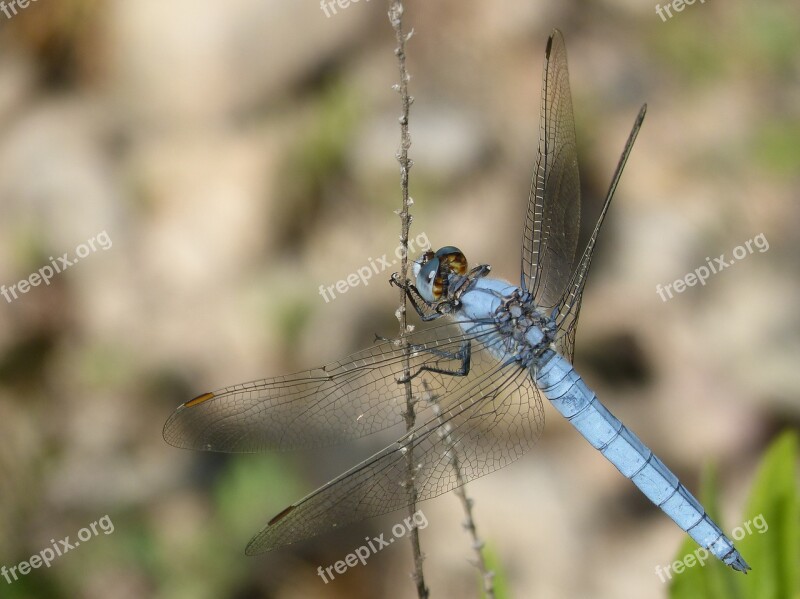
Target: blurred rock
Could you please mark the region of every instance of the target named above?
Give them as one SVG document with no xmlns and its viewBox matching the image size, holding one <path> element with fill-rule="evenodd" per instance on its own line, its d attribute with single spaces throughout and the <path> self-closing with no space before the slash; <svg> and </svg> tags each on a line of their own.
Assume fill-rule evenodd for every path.
<svg viewBox="0 0 800 599">
<path fill-rule="evenodd" d="M 114 2 L 110 18 L 112 93 L 134 121 L 158 128 L 191 126 L 228 119 L 246 110 L 251 110 L 291 93 L 291 88 L 307 79 L 366 33 L 380 5 L 367 3 L 355 4 L 331 18 L 326 18 L 318 3 L 250 0 L 237 0 L 223 4 L 182 0 L 165 3 L 153 0 L 138 2 Z"/>
</svg>

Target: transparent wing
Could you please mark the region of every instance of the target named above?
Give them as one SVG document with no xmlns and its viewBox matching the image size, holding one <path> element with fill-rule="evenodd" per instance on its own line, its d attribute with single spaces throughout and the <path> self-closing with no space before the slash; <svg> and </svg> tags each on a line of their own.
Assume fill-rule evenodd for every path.
<svg viewBox="0 0 800 599">
<path fill-rule="evenodd" d="M 574 353 L 575 335 L 582 298 L 597 239 L 604 220 L 622 173 L 646 114 L 647 107 L 645 103 L 641 108 L 636 118 L 616 168 L 600 214 L 593 231 L 561 301 L 556 319 L 558 332 L 555 343 L 557 350 L 572 362 Z"/>
<path fill-rule="evenodd" d="M 469 364 L 471 378 L 479 377 L 492 361 L 484 341 L 492 343 L 488 330 L 467 335 L 457 325 L 449 323 L 409 335 L 411 347 L 407 350 L 392 340 L 384 342 L 352 355 L 344 360 L 306 371 L 240 384 L 203 394 L 179 407 L 166 422 L 163 432 L 166 441 L 176 447 L 227 452 L 252 452 L 328 446 L 346 439 L 358 438 L 403 422 L 406 405 L 405 385 L 397 382 L 404 378 L 407 357 L 411 379 L 412 393 L 418 394 L 426 392 L 420 372 L 426 372 L 425 380 L 432 392 L 445 396 L 460 386 L 464 377 L 458 374 Z"/>
<path fill-rule="evenodd" d="M 250 541 L 247 554 L 257 554 L 369 517 L 400 509 L 410 504 L 410 496 L 404 481 L 408 480 L 409 459 L 412 464 L 416 499 L 420 501 L 440 495 L 476 478 L 503 467 L 520 457 L 540 436 L 545 421 L 541 399 L 528 371 L 515 362 L 501 364 L 493 360 L 479 360 L 478 368 L 482 371 L 478 376 L 460 377 L 446 395 L 427 392 L 420 396 L 418 427 L 389 446 L 281 512 Z M 437 416 L 432 408 L 435 399 L 442 412 Z M 424 376 L 430 384 L 436 381 L 430 379 L 427 372 Z"/>
<path fill-rule="evenodd" d="M 529 198 L 523 236 L 521 286 L 531 292 L 537 305 L 546 308 L 552 308 L 560 301 L 570 280 L 579 235 L 580 213 L 580 192 L 575 129 L 564 40 L 560 31 L 555 29 L 548 40 L 543 77 L 539 143 Z"/>
<path fill-rule="evenodd" d="M 574 316 L 570 321 L 566 323 L 566 329 L 558 331 L 554 343 L 555 348 L 560 354 L 568 359 L 571 364 L 574 360 L 574 352 L 578 314 L 580 307 L 579 302 L 574 312 Z"/>
</svg>

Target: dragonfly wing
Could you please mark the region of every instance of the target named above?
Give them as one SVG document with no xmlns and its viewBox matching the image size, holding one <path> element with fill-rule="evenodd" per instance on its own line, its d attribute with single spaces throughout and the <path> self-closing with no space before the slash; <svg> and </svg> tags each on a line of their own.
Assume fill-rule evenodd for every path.
<svg viewBox="0 0 800 599">
<path fill-rule="evenodd" d="M 575 129 L 564 40 L 560 31 L 555 30 L 548 39 L 542 85 L 542 100 L 540 122 L 540 138 L 529 198 L 523 235 L 521 286 L 532 293 L 536 305 L 550 309 L 560 301 L 569 282 L 578 241 L 581 205 Z"/>
<path fill-rule="evenodd" d="M 250 541 L 247 554 L 256 554 L 340 527 L 352 522 L 397 510 L 409 505 L 411 500 L 407 487 L 409 456 L 414 467 L 414 487 L 419 501 L 434 497 L 505 466 L 515 460 L 535 443 L 543 429 L 544 415 L 541 399 L 528 371 L 515 362 L 502 364 L 488 360 L 479 360 L 480 375 L 472 377 L 460 377 L 455 388 L 437 398 L 440 408 L 438 416 L 433 408 L 437 393 L 429 390 L 420 396 L 418 426 L 392 444 L 281 512 Z"/>
<path fill-rule="evenodd" d="M 582 255 L 572 275 L 564 295 L 559 304 L 556 320 L 559 331 L 555 343 L 557 350 L 572 362 L 574 353 L 575 335 L 583 294 L 598 236 L 622 173 L 646 114 L 646 105 L 643 105 L 636 118 L 616 168 L 600 214 Z"/>
<path fill-rule="evenodd" d="M 481 355 L 489 353 L 481 339 L 490 333 L 466 334 L 455 324 L 450 323 L 417 332 L 407 337 L 411 346 L 407 349 L 394 341 L 386 341 L 325 366 L 288 375 L 240 384 L 203 394 L 179 407 L 166 422 L 163 432 L 166 441 L 176 447 L 227 452 L 252 452 L 328 446 L 346 439 L 358 438 L 403 422 L 406 405 L 405 385 L 400 382 L 408 365 L 410 374 L 425 372 L 426 383 L 436 394 L 447 395 L 464 377 L 456 374 L 465 367 L 465 347 L 472 363 L 480 363 Z M 411 379 L 412 393 L 424 393 L 421 376 Z"/>
<path fill-rule="evenodd" d="M 559 330 L 555 339 L 554 344 L 556 350 L 560 354 L 568 359 L 571 364 L 574 360 L 574 353 L 578 313 L 580 305 L 574 313 L 574 318 L 570 320 L 565 329 Z"/>
</svg>

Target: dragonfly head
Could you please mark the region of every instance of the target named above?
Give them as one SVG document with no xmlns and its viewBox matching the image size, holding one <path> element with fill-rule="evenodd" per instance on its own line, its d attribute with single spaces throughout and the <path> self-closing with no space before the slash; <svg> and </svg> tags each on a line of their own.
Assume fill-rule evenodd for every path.
<svg viewBox="0 0 800 599">
<path fill-rule="evenodd" d="M 467 271 L 467 261 L 465 256 L 458 248 L 451 246 L 445 246 L 435 252 L 428 250 L 414 262 L 413 271 L 416 278 L 416 287 L 423 299 L 431 303 L 446 298 L 448 281 L 451 274 L 463 276 Z"/>
</svg>

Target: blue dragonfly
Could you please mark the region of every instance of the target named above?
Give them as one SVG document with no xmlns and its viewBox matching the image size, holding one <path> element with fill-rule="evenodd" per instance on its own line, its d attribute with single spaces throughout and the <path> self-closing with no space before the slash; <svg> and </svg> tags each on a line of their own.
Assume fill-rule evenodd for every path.
<svg viewBox="0 0 800 599">
<path fill-rule="evenodd" d="M 579 310 L 598 234 L 646 112 L 646 104 L 639 112 L 613 176 L 600 216 L 581 254 L 577 254 L 581 205 L 574 122 L 564 39 L 556 29 L 546 42 L 539 143 L 523 231 L 520 286 L 490 276 L 489 264 L 469 269 L 465 255 L 453 245 L 426 252 L 413 263 L 413 280 L 402 280 L 395 274 L 390 281 L 401 288 L 423 321 L 439 321 L 400 340 L 386 340 L 341 361 L 297 373 L 237 385 L 202 394 L 180 406 L 165 423 L 164 440 L 177 447 L 226 452 L 255 452 L 327 446 L 402 425 L 407 414 L 406 394 L 409 388 L 415 401 L 416 423 L 391 444 L 280 512 L 248 543 L 246 554 L 258 554 L 362 519 L 405 508 L 413 502 L 429 499 L 510 464 L 533 446 L 542 433 L 544 419 L 543 396 L 590 443 L 696 542 L 734 569 L 745 572 L 750 569 L 731 541 L 681 482 L 643 442 L 605 407 L 572 366 Z M 412 455 L 413 493 L 409 493 L 409 459 Z"/>
</svg>

